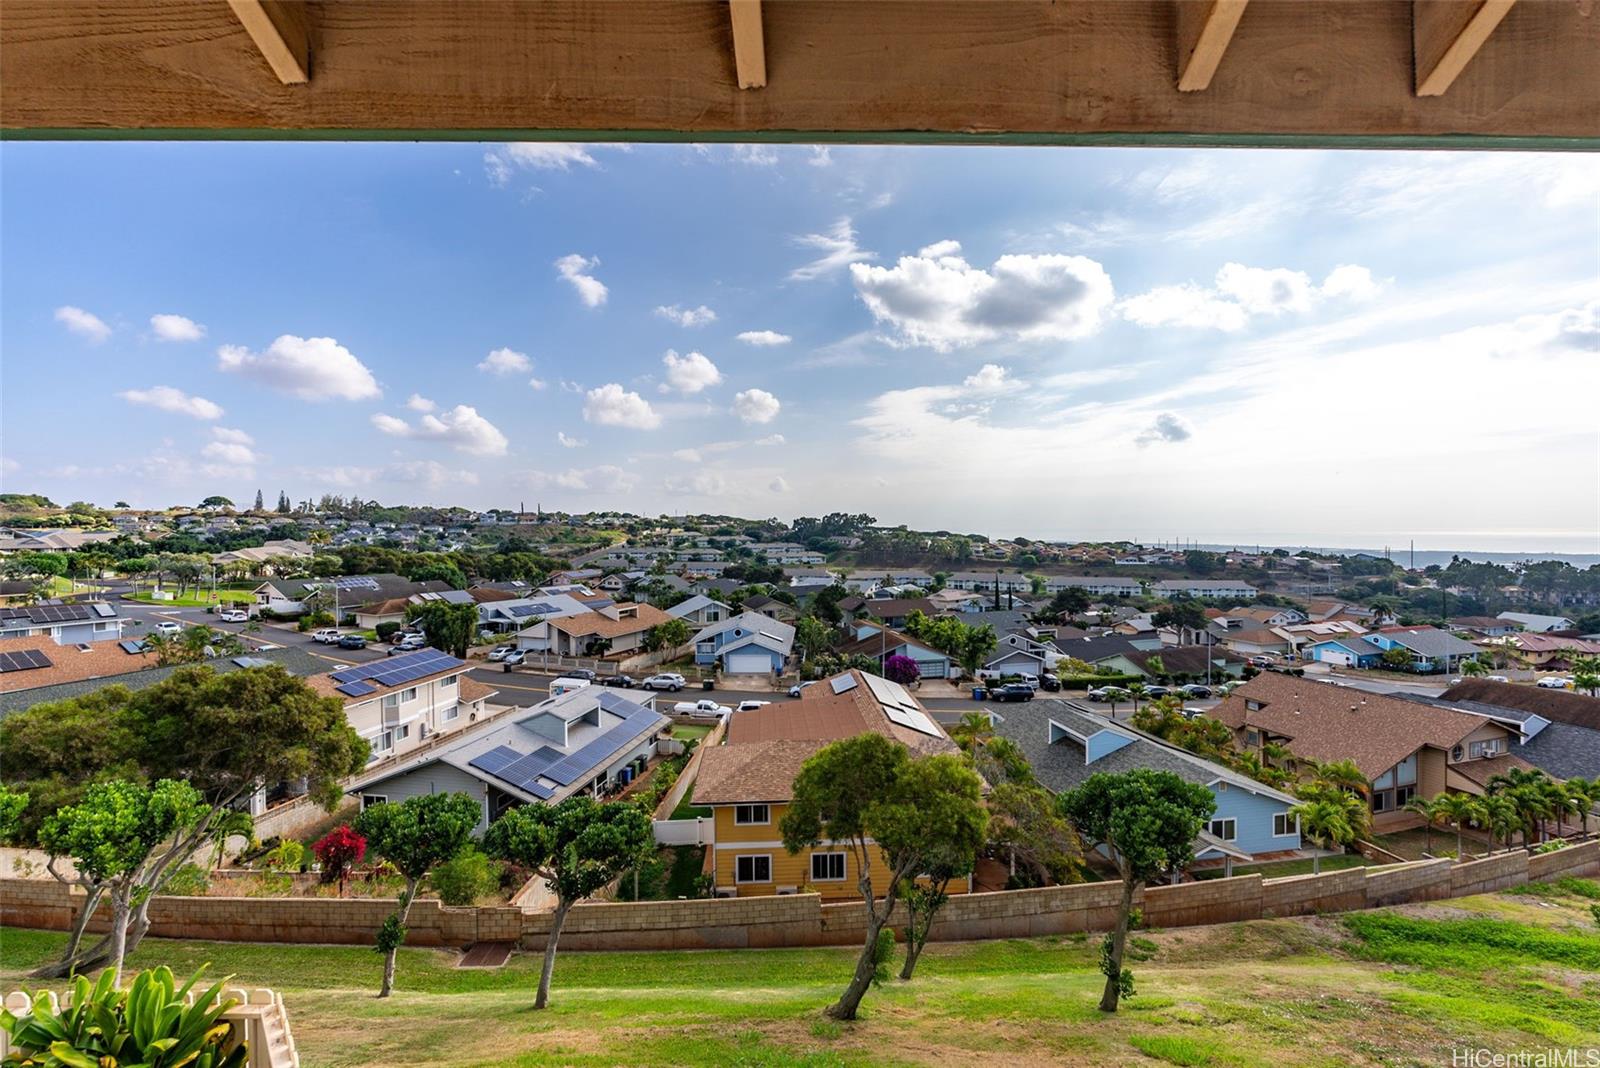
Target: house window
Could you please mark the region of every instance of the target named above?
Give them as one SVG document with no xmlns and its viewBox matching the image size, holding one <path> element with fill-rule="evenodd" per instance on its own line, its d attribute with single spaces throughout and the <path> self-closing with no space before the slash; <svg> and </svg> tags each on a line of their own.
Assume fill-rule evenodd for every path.
<svg viewBox="0 0 1600 1068">
<path fill-rule="evenodd" d="M 442 716 L 444 721 L 450 721 L 459 717 L 459 705 L 451 705 L 443 709 Z"/>
<path fill-rule="evenodd" d="M 735 858 L 735 883 L 771 883 L 771 855 L 762 854 L 760 855 L 740 855 Z"/>
<path fill-rule="evenodd" d="M 377 804 L 387 803 L 387 796 L 383 795 L 361 794 L 361 806 L 363 810 Z"/>
<path fill-rule="evenodd" d="M 456 686 L 458 680 L 458 676 L 448 676 L 439 681 L 440 688 L 452 688 Z"/>
<path fill-rule="evenodd" d="M 846 874 L 846 855 L 842 852 L 831 852 L 829 853 L 813 853 L 811 857 L 811 880 L 815 882 L 820 881 L 842 881 Z"/>
<path fill-rule="evenodd" d="M 770 815 L 769 806 L 765 804 L 753 804 L 735 806 L 735 825 L 764 825 L 770 823 Z"/>
<path fill-rule="evenodd" d="M 1410 802 L 1415 796 L 1417 789 L 1415 785 L 1398 786 L 1395 791 L 1395 808 L 1402 808 Z"/>
<path fill-rule="evenodd" d="M 1462 760 L 1464 755 L 1464 751 L 1462 745 L 1455 745 L 1450 752 L 1450 759 L 1454 762 L 1458 762 Z"/>
<path fill-rule="evenodd" d="M 1278 837 L 1290 836 L 1298 833 L 1298 819 L 1290 813 L 1274 813 L 1273 822 L 1273 836 Z"/>
<path fill-rule="evenodd" d="M 1246 745 L 1253 747 L 1260 745 L 1260 735 L 1257 730 L 1251 729 L 1245 732 Z"/>
<path fill-rule="evenodd" d="M 1371 808 L 1374 813 L 1381 813 L 1392 810 L 1392 791 L 1386 790 L 1376 790 L 1372 795 Z"/>
<path fill-rule="evenodd" d="M 416 699 L 417 695 L 417 690 L 414 686 L 401 692 L 400 697 L 401 702 L 409 702 Z"/>
<path fill-rule="evenodd" d="M 1261 702 L 1251 699 L 1247 699 L 1246 703 L 1247 709 L 1254 711 L 1256 710 L 1260 710 L 1263 706 Z"/>
<path fill-rule="evenodd" d="M 375 752 L 386 752 L 392 750 L 394 742 L 394 734 L 393 730 L 384 730 L 378 737 L 376 743 L 373 747 Z"/>
<path fill-rule="evenodd" d="M 1231 818 L 1210 820 L 1208 831 L 1211 835 L 1223 841 L 1236 841 L 1236 818 Z"/>
<path fill-rule="evenodd" d="M 384 696 L 382 700 L 383 708 L 388 709 L 397 708 L 399 703 L 399 696 L 393 692 Z"/>
<path fill-rule="evenodd" d="M 1496 756 L 1501 751 L 1499 739 L 1472 741 L 1469 747 L 1470 755 L 1472 759 L 1488 758 Z"/>
<path fill-rule="evenodd" d="M 398 725 L 394 730 L 394 736 L 397 741 L 409 737 L 409 724 Z"/>
</svg>

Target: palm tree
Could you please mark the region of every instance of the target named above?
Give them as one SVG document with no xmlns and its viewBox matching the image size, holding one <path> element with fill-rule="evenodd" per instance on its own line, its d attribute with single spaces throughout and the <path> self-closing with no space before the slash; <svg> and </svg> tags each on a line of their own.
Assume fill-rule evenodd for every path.
<svg viewBox="0 0 1600 1068">
<path fill-rule="evenodd" d="M 1544 773 L 1535 769 L 1512 768 L 1505 772 L 1491 776 L 1486 783 L 1486 789 L 1489 794 L 1502 794 L 1509 797 L 1517 806 L 1525 846 L 1532 845 L 1532 836 L 1536 825 L 1540 827 L 1542 837 L 1542 821 L 1550 815 L 1551 805 L 1544 793 L 1543 785 L 1547 780 Z"/>
<path fill-rule="evenodd" d="M 1521 815 L 1512 799 L 1503 795 L 1489 795 L 1476 799 L 1473 821 L 1489 833 L 1491 850 L 1497 841 L 1503 841 L 1506 847 L 1510 848 L 1513 833 L 1522 825 Z"/>
<path fill-rule="evenodd" d="M 1339 803 L 1334 797 L 1330 796 L 1303 802 L 1288 811 L 1299 820 L 1302 834 L 1323 850 L 1337 843 L 1341 851 L 1357 838 L 1356 830 L 1349 824 L 1347 808 Z M 1313 874 L 1320 874 L 1320 852 L 1313 856 Z"/>
<path fill-rule="evenodd" d="M 1456 857 L 1458 861 L 1465 859 L 1463 833 L 1463 828 L 1466 823 L 1475 822 L 1480 813 L 1476 800 L 1468 795 L 1460 793 L 1444 793 L 1437 796 L 1432 803 L 1438 816 L 1456 827 Z"/>
<path fill-rule="evenodd" d="M 1576 804 L 1576 810 L 1580 818 L 1583 836 L 1587 837 L 1588 833 L 1587 821 L 1591 812 L 1600 800 L 1600 775 L 1591 780 L 1575 776 L 1565 782 L 1565 789 Z"/>
<path fill-rule="evenodd" d="M 1443 816 L 1439 802 L 1443 799 L 1442 795 L 1431 800 L 1426 800 L 1419 797 L 1413 799 L 1404 806 L 1405 810 L 1409 811 L 1419 816 L 1424 820 L 1425 836 L 1425 852 L 1432 854 L 1431 835 L 1435 825 Z"/>
<path fill-rule="evenodd" d="M 1567 788 L 1566 784 L 1548 779 L 1542 786 L 1544 797 L 1549 807 L 1549 813 L 1555 824 L 1555 832 L 1558 837 L 1562 835 L 1562 821 L 1568 815 L 1583 815 L 1585 811 L 1577 799 Z"/>
<path fill-rule="evenodd" d="M 1345 759 L 1316 765 L 1314 771 L 1316 781 L 1327 785 L 1341 788 L 1365 796 L 1370 792 L 1370 782 L 1352 760 Z"/>
<path fill-rule="evenodd" d="M 1490 670 L 1489 666 L 1482 660 L 1475 657 L 1460 662 L 1460 670 L 1463 676 L 1470 677 L 1475 677 L 1487 674 Z"/>
<path fill-rule="evenodd" d="M 950 729 L 950 736 L 962 750 L 970 752 L 976 747 L 982 745 L 994 732 L 992 718 L 985 712 L 969 712 L 963 714 L 959 722 Z"/>
<path fill-rule="evenodd" d="M 1132 699 L 1133 705 L 1133 714 L 1137 714 L 1138 710 L 1138 700 L 1145 690 L 1145 685 L 1141 682 L 1135 682 L 1128 685 L 1125 689 Z"/>
</svg>

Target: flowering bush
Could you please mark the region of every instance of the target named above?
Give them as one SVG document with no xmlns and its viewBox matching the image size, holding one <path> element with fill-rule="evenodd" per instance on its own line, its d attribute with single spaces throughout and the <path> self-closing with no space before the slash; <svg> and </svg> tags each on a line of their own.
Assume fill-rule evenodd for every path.
<svg viewBox="0 0 1600 1068">
<path fill-rule="evenodd" d="M 901 655 L 895 655 L 887 658 L 884 664 L 884 677 L 902 685 L 908 685 L 916 681 L 919 677 L 919 670 L 915 660 Z"/>
<path fill-rule="evenodd" d="M 343 892 L 344 881 L 353 867 L 363 859 L 366 849 L 366 838 L 350 827 L 342 824 L 331 831 L 313 845 L 312 850 L 321 864 L 323 882 L 339 881 L 341 897 Z"/>
</svg>

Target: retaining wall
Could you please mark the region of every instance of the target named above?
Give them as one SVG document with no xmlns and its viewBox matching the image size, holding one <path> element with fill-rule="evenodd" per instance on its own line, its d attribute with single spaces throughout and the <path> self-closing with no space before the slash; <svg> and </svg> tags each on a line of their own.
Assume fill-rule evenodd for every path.
<svg viewBox="0 0 1600 1068">
<path fill-rule="evenodd" d="M 1147 926 L 1165 928 L 1367 908 L 1475 894 L 1566 875 L 1600 875 L 1599 840 L 1538 856 L 1519 851 L 1457 865 L 1446 859 L 1265 880 L 1257 875 L 1146 888 L 1137 898 Z M 865 906 L 858 902 L 823 904 L 817 894 L 706 900 L 583 904 L 570 911 L 562 937 L 564 947 L 581 950 L 756 948 L 860 944 L 866 925 Z M 258 942 L 369 944 L 394 903 L 373 899 L 160 897 L 151 904 L 152 933 L 156 936 Z M 1027 937 L 1110 930 L 1115 921 L 1121 887 L 1117 882 L 955 895 L 938 915 L 930 937 L 937 942 Z M 535 949 L 547 939 L 551 915 L 515 907 L 452 908 L 424 898 L 412 906 L 407 943 L 425 946 L 460 946 L 479 941 L 516 941 Z M 81 891 L 50 880 L 0 878 L 0 924 L 66 931 L 82 898 Z M 91 923 L 91 930 L 104 929 L 105 909 Z"/>
</svg>

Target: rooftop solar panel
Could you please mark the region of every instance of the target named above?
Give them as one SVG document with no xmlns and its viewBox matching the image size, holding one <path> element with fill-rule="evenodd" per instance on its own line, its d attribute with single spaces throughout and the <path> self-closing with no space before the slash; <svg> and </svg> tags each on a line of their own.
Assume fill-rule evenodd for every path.
<svg viewBox="0 0 1600 1068">
<path fill-rule="evenodd" d="M 16 652 L 0 653 L 0 673 L 6 673 L 44 668 L 52 666 L 50 659 L 38 650 L 21 650 Z"/>
<path fill-rule="evenodd" d="M 365 682 L 357 681 L 342 684 L 336 687 L 337 691 L 351 697 L 359 697 L 375 692 L 375 688 Z"/>
<path fill-rule="evenodd" d="M 104 619 L 116 616 L 116 611 L 114 607 L 104 602 L 93 602 L 90 606 L 95 613 Z"/>
<path fill-rule="evenodd" d="M 853 675 L 846 673 L 834 677 L 829 680 L 832 692 L 836 694 L 843 693 L 855 688 L 857 683 Z"/>
<path fill-rule="evenodd" d="M 494 748 L 469 760 L 469 765 L 480 769 L 497 776 L 505 767 L 519 759 L 521 755 L 515 750 L 507 746 L 502 745 Z"/>
<path fill-rule="evenodd" d="M 122 650 L 130 655 L 139 654 L 145 651 L 144 646 L 142 641 L 130 640 L 123 640 L 118 643 Z"/>
<path fill-rule="evenodd" d="M 380 589 L 378 582 L 369 576 L 344 576 L 333 580 L 334 587 L 341 590 L 352 589 Z"/>
</svg>

